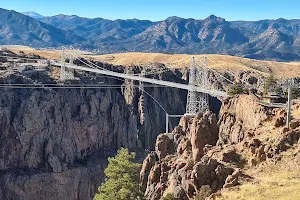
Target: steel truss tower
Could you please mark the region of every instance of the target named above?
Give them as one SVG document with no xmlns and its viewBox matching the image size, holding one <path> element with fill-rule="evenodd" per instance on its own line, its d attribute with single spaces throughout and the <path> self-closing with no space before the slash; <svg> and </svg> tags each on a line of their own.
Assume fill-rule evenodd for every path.
<svg viewBox="0 0 300 200">
<path fill-rule="evenodd" d="M 196 86 L 205 89 L 209 89 L 208 73 L 207 68 L 207 61 L 205 57 L 204 60 L 203 66 L 199 67 L 196 68 L 195 62 L 195 58 L 193 56 L 192 59 L 190 67 L 189 81 L 189 85 L 192 88 L 188 90 L 186 113 L 185 115 L 194 116 L 198 114 L 198 113 L 202 113 L 209 109 L 209 98 L 208 94 L 196 92 L 193 88 Z"/>
<path fill-rule="evenodd" d="M 74 79 L 74 69 L 67 69 L 66 66 L 65 54 L 64 51 L 62 51 L 61 56 L 61 64 L 60 79 L 61 81 L 70 80 Z M 70 55 L 69 60 L 69 64 L 73 65 L 74 60 L 72 55 L 71 57 Z"/>
<path fill-rule="evenodd" d="M 65 62 L 65 58 L 64 51 L 62 51 L 61 56 L 61 64 L 60 79 L 61 81 L 65 81 L 66 79 L 66 73 Z"/>
</svg>

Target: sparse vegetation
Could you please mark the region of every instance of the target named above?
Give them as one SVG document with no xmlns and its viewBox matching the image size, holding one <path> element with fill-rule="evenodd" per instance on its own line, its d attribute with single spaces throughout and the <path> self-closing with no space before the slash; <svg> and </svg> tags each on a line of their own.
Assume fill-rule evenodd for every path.
<svg viewBox="0 0 300 200">
<path fill-rule="evenodd" d="M 277 86 L 277 81 L 272 73 L 266 80 L 264 86 L 264 94 L 267 94 L 268 91 L 275 91 L 275 89 Z"/>
<path fill-rule="evenodd" d="M 162 200 L 178 200 L 173 196 L 175 195 L 168 193 L 170 194 L 167 194 L 164 198 L 163 196 Z"/>
<path fill-rule="evenodd" d="M 204 200 L 212 194 L 212 191 L 209 185 L 205 185 L 201 187 L 200 190 L 196 195 L 195 200 Z"/>
<path fill-rule="evenodd" d="M 277 87 L 274 89 L 274 93 L 275 92 L 279 95 L 283 95 L 283 91 L 281 87 Z"/>
<path fill-rule="evenodd" d="M 228 92 L 229 95 L 233 96 L 234 95 L 243 94 L 245 91 L 244 87 L 241 85 L 235 85 L 231 86 Z"/>
<path fill-rule="evenodd" d="M 143 194 L 140 189 L 139 184 L 140 182 L 139 177 L 139 173 L 141 165 L 132 161 L 135 157 L 135 153 L 129 153 L 128 149 L 121 148 L 116 156 L 108 159 L 109 163 L 105 170 L 105 174 L 107 178 L 106 182 L 99 188 L 99 194 L 95 194 L 94 200 L 136 200 L 143 199 Z"/>
<path fill-rule="evenodd" d="M 300 88 L 292 88 L 292 98 L 295 99 L 300 97 Z"/>
</svg>

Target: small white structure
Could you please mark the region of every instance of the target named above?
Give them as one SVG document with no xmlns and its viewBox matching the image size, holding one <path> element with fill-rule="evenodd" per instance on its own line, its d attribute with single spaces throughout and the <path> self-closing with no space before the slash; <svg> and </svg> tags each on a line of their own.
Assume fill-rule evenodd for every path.
<svg viewBox="0 0 300 200">
<path fill-rule="evenodd" d="M 9 49 L 5 46 L 1 46 L 0 49 L 2 51 L 7 51 Z"/>
</svg>

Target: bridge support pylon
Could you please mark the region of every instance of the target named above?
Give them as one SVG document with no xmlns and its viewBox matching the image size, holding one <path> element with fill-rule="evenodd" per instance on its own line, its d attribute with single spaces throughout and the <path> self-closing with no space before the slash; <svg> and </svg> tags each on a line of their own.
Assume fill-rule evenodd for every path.
<svg viewBox="0 0 300 200">
<path fill-rule="evenodd" d="M 61 61 L 60 76 L 60 81 L 65 81 L 66 79 L 66 73 L 65 62 L 65 58 L 64 51 L 62 51 L 61 56 Z"/>
<path fill-rule="evenodd" d="M 198 113 L 202 113 L 209 109 L 209 98 L 208 94 L 196 92 L 193 88 L 196 87 L 202 87 L 206 89 L 208 88 L 208 73 L 206 67 L 206 66 L 202 68 L 198 68 L 196 69 L 195 63 L 195 59 L 196 58 L 192 57 L 191 65 L 190 66 L 189 81 L 189 85 L 192 88 L 188 90 L 187 102 L 186 111 L 186 116 L 194 116 L 198 114 Z M 206 57 L 204 60 L 204 66 L 205 64 L 206 65 Z"/>
<path fill-rule="evenodd" d="M 61 56 L 61 64 L 60 77 L 60 81 L 71 80 L 75 78 L 74 75 L 74 71 L 76 70 L 72 69 L 67 69 L 66 66 L 66 57 L 64 51 L 62 51 Z M 73 63 L 74 61 L 73 56 L 70 56 L 69 59 L 69 64 L 71 65 L 75 64 Z"/>
</svg>

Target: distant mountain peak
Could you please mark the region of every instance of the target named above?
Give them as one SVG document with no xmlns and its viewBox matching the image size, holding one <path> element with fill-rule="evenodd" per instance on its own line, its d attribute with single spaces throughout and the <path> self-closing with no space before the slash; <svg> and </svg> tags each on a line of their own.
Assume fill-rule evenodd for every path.
<svg viewBox="0 0 300 200">
<path fill-rule="evenodd" d="M 44 18 L 44 16 L 35 12 L 31 11 L 27 12 L 23 12 L 22 14 L 23 14 L 36 19 L 40 19 Z"/>
<path fill-rule="evenodd" d="M 165 20 L 170 21 L 178 20 L 182 20 L 185 19 L 177 16 L 172 16 L 170 17 L 169 17 Z"/>
<path fill-rule="evenodd" d="M 226 20 L 224 18 L 218 17 L 214 15 L 212 15 L 208 16 L 205 20 L 204 18 L 204 21 L 215 21 L 220 23 L 221 22 L 225 22 Z"/>
</svg>

